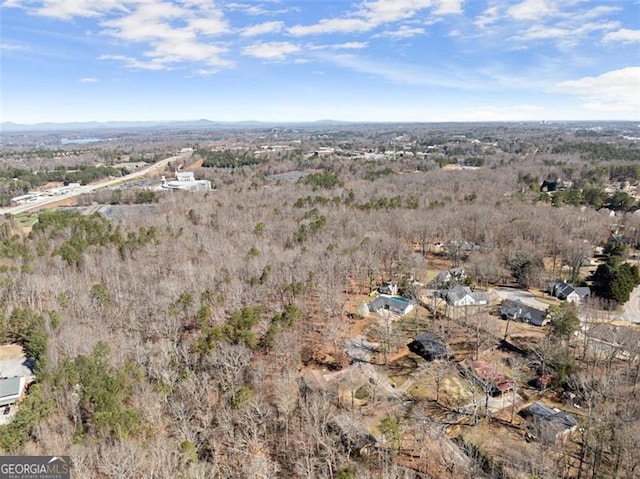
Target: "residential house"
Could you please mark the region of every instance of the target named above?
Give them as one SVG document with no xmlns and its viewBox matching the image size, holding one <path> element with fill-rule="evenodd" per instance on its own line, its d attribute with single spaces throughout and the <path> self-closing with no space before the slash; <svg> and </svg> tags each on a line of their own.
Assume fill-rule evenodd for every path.
<svg viewBox="0 0 640 479">
<path fill-rule="evenodd" d="M 590 289 L 587 287 L 575 287 L 563 280 L 558 279 L 551 283 L 549 289 L 549 293 L 556 298 L 570 302 L 576 302 L 584 300 L 590 296 Z"/>
<path fill-rule="evenodd" d="M 519 414 L 530 421 L 529 429 L 533 429 L 533 437 L 538 438 L 545 436 L 549 438 L 554 438 L 561 434 L 566 434 L 575 429 L 579 422 L 573 416 L 556 408 L 552 408 L 541 402 L 537 401 L 527 408 L 522 410 Z"/>
<path fill-rule="evenodd" d="M 338 437 L 343 447 L 351 453 L 355 453 L 361 455 L 365 453 L 370 448 L 376 445 L 376 438 L 366 430 L 362 424 L 355 419 L 352 414 L 343 413 L 336 416 L 328 422 L 328 426 L 329 431 L 334 432 Z"/>
<path fill-rule="evenodd" d="M 394 283 L 387 282 L 383 282 L 378 288 L 378 292 L 381 294 L 396 296 L 398 295 L 398 285 Z"/>
<path fill-rule="evenodd" d="M 442 288 L 454 283 L 460 283 L 464 281 L 467 277 L 464 268 L 458 267 L 441 272 L 436 276 L 432 282 L 433 286 L 437 288 Z"/>
<path fill-rule="evenodd" d="M 407 314 L 409 312 L 414 309 L 414 304 L 409 300 L 400 296 L 381 295 L 375 298 L 372 302 L 368 303 L 368 307 L 370 311 L 377 312 L 381 310 L 388 310 L 401 315 Z"/>
<path fill-rule="evenodd" d="M 14 404 L 20 399 L 24 391 L 26 383 L 26 378 L 24 377 L 15 376 L 15 377 L 4 378 L 0 379 L 0 407 Z"/>
<path fill-rule="evenodd" d="M 633 359 L 640 346 L 640 330 L 633 327 L 618 325 L 607 323 L 597 323 L 592 325 L 587 329 L 586 333 L 589 339 L 589 345 L 596 350 L 604 353 L 611 357 L 617 357 L 623 359 Z"/>
<path fill-rule="evenodd" d="M 469 369 L 476 379 L 485 385 L 488 385 L 494 395 L 502 394 L 513 389 L 514 385 L 513 381 L 503 373 L 499 371 L 492 365 L 485 361 L 480 360 L 469 362 Z"/>
<path fill-rule="evenodd" d="M 437 292 L 438 296 L 446 300 L 449 305 L 456 306 L 473 306 L 486 305 L 489 301 L 488 294 L 484 291 L 473 291 L 467 286 L 457 285 L 447 290 L 442 290 Z"/>
<path fill-rule="evenodd" d="M 426 333 L 422 333 L 407 345 L 410 351 L 424 358 L 425 360 L 430 361 L 441 358 L 446 358 L 450 356 L 447 346 L 441 341 Z"/>
<path fill-rule="evenodd" d="M 450 245 L 450 250 L 457 252 L 468 252 L 478 250 L 480 249 L 480 246 L 472 242 L 466 241 L 461 241 L 453 240 L 449 243 Z"/>
<path fill-rule="evenodd" d="M 506 320 L 512 320 L 526 323 L 541 327 L 547 324 L 550 320 L 547 315 L 547 312 L 526 305 L 519 300 L 504 300 L 500 307 L 500 313 L 502 318 Z"/>
<path fill-rule="evenodd" d="M 314 393 L 324 394 L 328 392 L 328 384 L 321 370 L 305 369 L 301 376 L 299 377 L 298 382 L 300 391 L 304 398 Z"/>
</svg>

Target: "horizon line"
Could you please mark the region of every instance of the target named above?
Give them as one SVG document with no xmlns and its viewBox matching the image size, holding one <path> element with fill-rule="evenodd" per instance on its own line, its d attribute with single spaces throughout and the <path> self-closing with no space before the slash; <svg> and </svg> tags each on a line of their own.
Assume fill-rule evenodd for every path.
<svg viewBox="0 0 640 479">
<path fill-rule="evenodd" d="M 146 120 L 81 120 L 59 121 L 19 122 L 7 120 L 1 122 L 0 126 L 22 127 L 60 126 L 83 125 L 89 126 L 94 125 L 129 124 L 145 124 L 160 125 L 186 123 L 211 123 L 236 125 L 245 123 L 254 124 L 304 124 L 327 123 L 362 124 L 494 124 L 517 123 L 534 123 L 538 124 L 557 123 L 629 123 L 640 122 L 640 119 L 556 119 L 552 120 L 536 119 L 490 120 L 387 120 L 351 120 L 329 119 L 305 120 L 213 120 L 205 118 L 198 119 Z"/>
</svg>

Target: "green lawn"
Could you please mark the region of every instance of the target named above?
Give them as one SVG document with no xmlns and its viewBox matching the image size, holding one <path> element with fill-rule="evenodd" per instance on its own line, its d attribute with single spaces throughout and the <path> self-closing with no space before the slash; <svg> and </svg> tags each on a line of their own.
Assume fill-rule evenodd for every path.
<svg viewBox="0 0 640 479">
<path fill-rule="evenodd" d="M 38 219 L 38 218 L 37 214 L 31 214 L 29 215 L 22 215 L 16 216 L 15 221 L 17 226 L 22 227 L 31 227 L 37 223 Z"/>
</svg>

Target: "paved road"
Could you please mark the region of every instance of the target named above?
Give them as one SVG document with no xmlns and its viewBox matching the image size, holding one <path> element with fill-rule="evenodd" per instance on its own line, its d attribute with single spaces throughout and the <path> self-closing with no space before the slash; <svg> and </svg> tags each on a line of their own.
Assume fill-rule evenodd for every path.
<svg viewBox="0 0 640 479">
<path fill-rule="evenodd" d="M 49 197 L 45 197 L 41 200 L 33 202 L 5 208 L 0 208 L 0 214 L 10 214 L 14 215 L 33 210 L 45 209 L 55 203 L 100 189 L 114 185 L 122 182 L 129 181 L 145 176 L 148 174 L 162 172 L 169 162 L 186 159 L 190 154 L 182 154 L 164 159 L 149 166 L 134 172 L 125 176 L 81 186 L 65 194 Z"/>
<path fill-rule="evenodd" d="M 626 302 L 623 307 L 623 311 L 621 317 L 622 320 L 627 321 L 634 323 L 640 323 L 640 285 L 631 292 L 629 301 Z"/>
<path fill-rule="evenodd" d="M 533 294 L 527 291 L 520 290 L 516 289 L 506 288 L 497 288 L 493 290 L 496 295 L 502 299 L 519 300 L 523 303 L 534 308 L 544 310 L 549 306 L 547 303 L 537 300 Z"/>
</svg>

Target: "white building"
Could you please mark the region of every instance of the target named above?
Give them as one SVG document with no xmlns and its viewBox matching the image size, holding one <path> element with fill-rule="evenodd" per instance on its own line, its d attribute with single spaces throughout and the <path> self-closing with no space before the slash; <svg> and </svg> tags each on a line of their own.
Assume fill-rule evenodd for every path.
<svg viewBox="0 0 640 479">
<path fill-rule="evenodd" d="M 208 180 L 196 180 L 193 172 L 180 172 L 176 171 L 175 176 L 175 180 L 167 181 L 163 175 L 161 184 L 159 188 L 161 190 L 177 190 L 200 191 L 207 191 L 211 189 L 211 182 Z"/>
<path fill-rule="evenodd" d="M 26 382 L 26 377 L 13 377 L 0 379 L 0 407 L 14 404 L 16 402 L 20 399 L 25 388 Z"/>
</svg>

